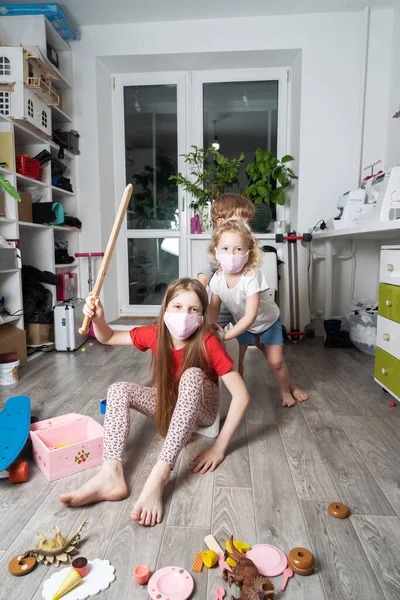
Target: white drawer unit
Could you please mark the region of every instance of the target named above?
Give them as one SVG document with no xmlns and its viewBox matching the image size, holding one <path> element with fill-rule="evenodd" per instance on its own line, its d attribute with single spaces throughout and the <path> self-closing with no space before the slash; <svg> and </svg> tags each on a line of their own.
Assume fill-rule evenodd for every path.
<svg viewBox="0 0 400 600">
<path fill-rule="evenodd" d="M 375 380 L 400 403 L 400 274 L 400 246 L 383 246 L 381 250 L 378 313 L 376 350 L 374 374 Z"/>
<path fill-rule="evenodd" d="M 378 315 L 377 332 L 377 346 L 394 357 L 400 360 L 400 324 Z"/>
<path fill-rule="evenodd" d="M 400 246 L 383 246 L 381 251 L 380 272 L 380 282 L 398 286 L 400 286 Z"/>
</svg>

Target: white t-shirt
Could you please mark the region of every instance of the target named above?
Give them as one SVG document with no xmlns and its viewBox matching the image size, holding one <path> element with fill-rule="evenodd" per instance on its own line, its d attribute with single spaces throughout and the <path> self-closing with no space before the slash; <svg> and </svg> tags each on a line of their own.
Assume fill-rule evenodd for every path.
<svg viewBox="0 0 400 600">
<path fill-rule="evenodd" d="M 228 288 L 223 271 L 221 270 L 214 274 L 209 284 L 210 289 L 226 306 L 237 322 L 245 315 L 246 303 L 247 297 L 260 292 L 260 305 L 256 319 L 248 331 L 257 334 L 269 328 L 276 322 L 279 317 L 280 313 L 279 309 L 273 299 L 272 293 L 262 272 L 258 268 L 250 271 L 248 270 L 243 274 L 238 283 L 234 288 Z"/>
</svg>

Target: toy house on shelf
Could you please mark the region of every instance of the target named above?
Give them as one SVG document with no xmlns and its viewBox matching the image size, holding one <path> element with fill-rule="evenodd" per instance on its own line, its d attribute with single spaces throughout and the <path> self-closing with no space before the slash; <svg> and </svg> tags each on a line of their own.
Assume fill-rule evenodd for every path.
<svg viewBox="0 0 400 600">
<path fill-rule="evenodd" d="M 39 48 L 32 50 L 19 47 L 0 45 L 0 112 L 6 116 L 29 123 L 51 138 L 52 132 L 52 116 L 50 106 L 61 106 L 61 95 L 59 90 L 54 87 L 54 83 L 58 78 L 42 58 Z"/>
</svg>

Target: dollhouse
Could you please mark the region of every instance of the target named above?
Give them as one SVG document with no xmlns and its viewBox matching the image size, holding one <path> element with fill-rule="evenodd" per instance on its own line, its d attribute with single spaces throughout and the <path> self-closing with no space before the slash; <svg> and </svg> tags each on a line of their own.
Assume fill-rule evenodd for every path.
<svg viewBox="0 0 400 600">
<path fill-rule="evenodd" d="M 33 51 L 19 47 L 0 45 L 0 112 L 6 116 L 29 123 L 45 134 L 51 137 L 52 131 L 52 123 L 51 106 L 61 106 L 61 101 L 60 91 L 52 85 L 58 78 L 43 59 L 39 48 L 35 47 Z"/>
</svg>

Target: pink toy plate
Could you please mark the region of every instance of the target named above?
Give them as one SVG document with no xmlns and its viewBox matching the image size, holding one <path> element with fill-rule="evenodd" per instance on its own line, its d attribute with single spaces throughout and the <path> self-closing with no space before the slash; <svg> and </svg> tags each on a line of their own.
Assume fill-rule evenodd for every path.
<svg viewBox="0 0 400 600">
<path fill-rule="evenodd" d="M 158 570 L 153 574 L 148 583 L 148 594 L 152 600 L 186 600 L 192 594 L 194 585 L 192 576 L 184 569 L 174 566 L 170 566 Z"/>
<path fill-rule="evenodd" d="M 282 574 L 287 565 L 287 556 L 278 548 L 268 544 L 259 544 L 252 546 L 251 550 L 246 553 L 246 556 L 254 562 L 258 569 L 261 575 L 269 577 L 277 576 Z"/>
</svg>

